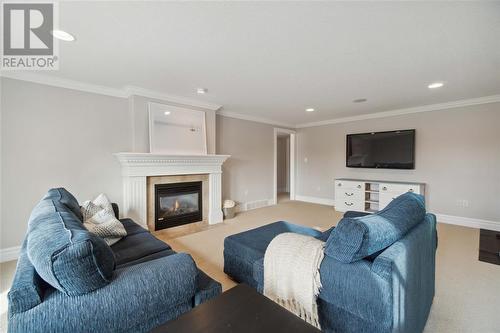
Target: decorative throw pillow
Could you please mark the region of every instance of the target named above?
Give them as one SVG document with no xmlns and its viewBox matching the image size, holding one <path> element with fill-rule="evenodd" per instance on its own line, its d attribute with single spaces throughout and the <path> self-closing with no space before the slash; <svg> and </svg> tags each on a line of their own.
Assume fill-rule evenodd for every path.
<svg viewBox="0 0 500 333">
<path fill-rule="evenodd" d="M 126 231 L 122 223 L 116 218 L 110 201 L 104 194 L 100 194 L 97 198 L 92 201 L 88 201 L 84 202 L 81 208 L 85 228 L 91 232 L 103 238 L 109 246 L 117 242 L 123 237 L 127 235 Z"/>
</svg>

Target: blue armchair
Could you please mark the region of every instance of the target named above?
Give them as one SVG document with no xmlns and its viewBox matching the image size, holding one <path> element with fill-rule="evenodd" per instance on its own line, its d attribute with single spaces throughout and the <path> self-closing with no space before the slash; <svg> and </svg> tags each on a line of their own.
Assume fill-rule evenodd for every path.
<svg viewBox="0 0 500 333">
<path fill-rule="evenodd" d="M 437 245 L 436 220 L 434 214 L 426 214 L 423 205 L 423 197 L 408 193 L 398 198 L 381 212 L 371 215 L 348 212 L 338 225 L 322 234 L 315 230 L 303 227 L 294 226 L 286 222 L 278 222 L 226 238 L 224 248 L 224 271 L 239 282 L 248 283 L 262 293 L 264 272 L 263 259 L 268 243 L 277 235 L 283 232 L 298 232 L 326 241 L 325 256 L 320 267 L 322 287 L 317 301 L 321 327 L 324 332 L 349 333 L 367 332 L 372 333 L 400 332 L 413 333 L 422 332 L 425 326 L 435 292 L 435 253 Z"/>
</svg>

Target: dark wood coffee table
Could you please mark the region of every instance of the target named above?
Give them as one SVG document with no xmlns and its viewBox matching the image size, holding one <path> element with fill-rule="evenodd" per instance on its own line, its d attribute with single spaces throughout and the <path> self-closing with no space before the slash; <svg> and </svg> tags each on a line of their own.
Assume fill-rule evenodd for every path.
<svg viewBox="0 0 500 333">
<path fill-rule="evenodd" d="M 244 284 L 240 284 L 224 293 L 216 298 L 198 306 L 191 311 L 154 329 L 154 333 L 168 332 L 183 333 L 220 333 L 229 332 L 246 333 L 255 332 L 259 333 L 278 332 L 316 333 L 321 331 L 301 319 L 248 286 Z"/>
</svg>

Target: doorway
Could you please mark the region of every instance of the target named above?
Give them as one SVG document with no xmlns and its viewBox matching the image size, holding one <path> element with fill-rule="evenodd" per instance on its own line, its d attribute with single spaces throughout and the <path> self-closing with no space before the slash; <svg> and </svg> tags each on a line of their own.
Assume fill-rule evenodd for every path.
<svg viewBox="0 0 500 333">
<path fill-rule="evenodd" d="M 295 199 L 295 132 L 287 129 L 275 128 L 274 133 L 274 202 L 275 204 L 284 202 Z"/>
</svg>

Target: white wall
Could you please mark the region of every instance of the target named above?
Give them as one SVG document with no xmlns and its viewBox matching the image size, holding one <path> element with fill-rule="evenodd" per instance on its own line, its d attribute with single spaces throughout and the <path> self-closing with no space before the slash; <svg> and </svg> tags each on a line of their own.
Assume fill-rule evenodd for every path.
<svg viewBox="0 0 500 333">
<path fill-rule="evenodd" d="M 320 126 L 298 130 L 298 195 L 309 196 L 330 199 L 334 198 L 333 179 L 343 177 L 366 179 L 411 181 L 426 182 L 427 202 L 429 210 L 436 213 L 496 221 L 500 221 L 500 103 L 446 110 Z M 345 167 L 345 156 L 346 134 L 399 129 L 416 129 L 416 170 L 357 169 Z M 456 203 L 460 200 L 469 200 L 469 207 L 462 207 Z"/>
<path fill-rule="evenodd" d="M 89 199 L 102 192 L 107 193 L 112 201 L 121 202 L 122 198 L 121 172 L 119 163 L 111 153 L 131 150 L 130 134 L 131 130 L 126 99 L 117 98 L 2 78 L 1 123 L 1 152 L 2 176 L 1 199 L 1 221 L 2 227 L 0 248 L 8 248 L 20 245 L 27 229 L 27 222 L 32 209 L 49 188 L 61 186 L 66 188 L 76 196 L 79 201 Z"/>
<path fill-rule="evenodd" d="M 217 154 L 230 154 L 231 156 L 223 165 L 222 185 L 223 195 L 223 199 L 232 199 L 241 203 L 245 203 L 262 200 L 273 200 L 274 156 L 274 126 L 255 122 L 226 117 L 217 115 Z"/>
</svg>

